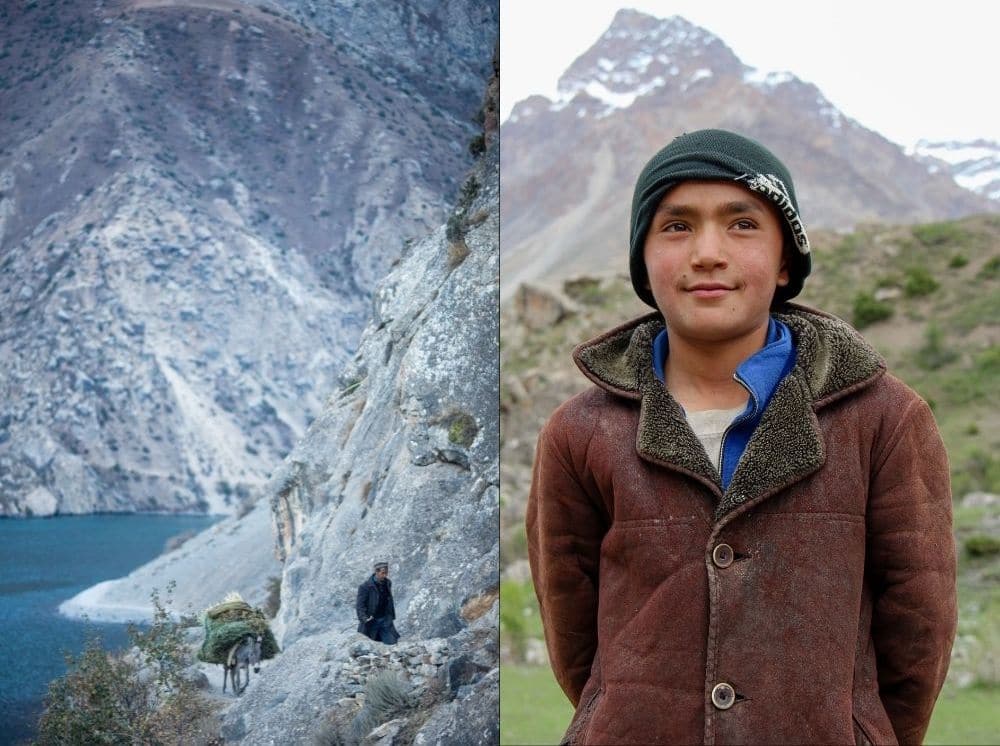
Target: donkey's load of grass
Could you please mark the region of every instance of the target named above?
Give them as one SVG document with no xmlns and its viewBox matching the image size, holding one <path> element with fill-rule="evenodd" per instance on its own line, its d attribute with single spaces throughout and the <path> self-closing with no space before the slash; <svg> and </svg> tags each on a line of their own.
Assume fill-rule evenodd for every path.
<svg viewBox="0 0 1000 746">
<path fill-rule="evenodd" d="M 205 662 L 225 665 L 231 649 L 248 635 L 262 635 L 261 659 L 271 659 L 280 651 L 275 638 L 268 625 L 265 614 L 261 609 L 252 607 L 236 594 L 230 594 L 223 602 L 206 610 L 201 617 L 205 632 L 205 639 L 198 654 L 198 659 Z"/>
</svg>

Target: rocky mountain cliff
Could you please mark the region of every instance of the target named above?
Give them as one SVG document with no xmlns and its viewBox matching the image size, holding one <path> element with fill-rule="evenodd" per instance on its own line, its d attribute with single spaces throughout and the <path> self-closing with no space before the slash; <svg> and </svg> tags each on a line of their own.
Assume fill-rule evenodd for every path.
<svg viewBox="0 0 1000 746">
<path fill-rule="evenodd" d="M 562 76 L 556 101 L 537 95 L 517 104 L 503 127 L 502 257 L 503 299 L 511 297 L 520 282 L 545 278 L 557 283 L 576 274 L 624 270 L 629 207 L 635 178 L 646 160 L 678 133 L 706 127 L 730 128 L 761 140 L 782 157 L 795 177 L 797 194 L 806 225 L 844 230 L 866 221 L 911 222 L 932 220 L 997 210 L 997 203 L 959 186 L 943 168 L 930 168 L 881 136 L 839 112 L 816 87 L 787 73 L 765 75 L 743 64 L 721 39 L 677 16 L 663 20 L 631 10 L 621 10 L 607 31 Z"/>
<path fill-rule="evenodd" d="M 273 625 L 283 652 L 264 666 L 239 700 L 225 699 L 220 731 L 228 744 L 351 743 L 346 735 L 361 711 L 367 681 L 381 671 L 396 676 L 410 704 L 378 728 L 364 743 L 484 745 L 498 743 L 499 666 L 499 387 L 499 149 L 495 128 L 484 131 L 484 153 L 465 181 L 446 223 L 410 248 L 374 294 L 374 316 L 363 332 L 359 347 L 321 413 L 267 484 L 264 499 L 244 516 L 228 518 L 124 578 L 99 584 L 63 605 L 63 612 L 97 618 L 149 615 L 149 591 L 175 582 L 175 611 L 198 611 L 218 602 L 227 591 L 237 590 L 255 604 L 264 604 L 271 576 L 280 577 L 280 609 Z M 355 593 L 377 558 L 389 561 L 401 642 L 391 648 L 356 633 Z M 498 88 L 494 79 L 485 98 L 485 122 L 495 121 Z M 192 642 L 200 645 L 202 632 L 196 629 Z"/>
<path fill-rule="evenodd" d="M 284 650 L 263 679 L 226 713 L 222 735 L 248 743 L 299 742 L 319 727 L 342 727 L 355 713 L 366 676 L 376 669 L 398 671 L 424 704 L 395 723 L 395 731 L 409 733 L 387 743 L 488 744 L 498 741 L 499 424 L 498 419 L 498 148 L 495 143 L 466 183 L 461 201 L 449 224 L 416 246 L 376 293 L 374 321 L 365 331 L 358 356 L 347 373 L 345 383 L 269 484 L 284 567 L 278 623 Z M 401 641 L 399 650 L 390 650 L 355 633 L 354 592 L 377 557 L 390 561 Z"/>
<path fill-rule="evenodd" d="M 369 316 L 372 291 L 407 245 L 443 220 L 467 167 L 497 22 L 496 3 L 451 2 L 429 15 L 407 5 L 381 11 L 382 32 L 374 33 L 356 3 L 255 3 L 232 0 L 67 0 L 5 4 L 0 9 L 0 407 L 0 516 L 119 510 L 233 511 L 259 487 L 321 409 Z M 441 66 L 423 68 L 436 44 L 442 49 Z"/>
</svg>

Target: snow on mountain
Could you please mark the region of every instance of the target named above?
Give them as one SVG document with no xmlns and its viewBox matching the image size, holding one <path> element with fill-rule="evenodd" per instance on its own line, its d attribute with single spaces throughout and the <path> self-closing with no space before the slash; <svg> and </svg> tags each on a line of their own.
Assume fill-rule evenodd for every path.
<svg viewBox="0 0 1000 746">
<path fill-rule="evenodd" d="M 994 200 L 1000 200 L 1000 143 L 987 140 L 977 140 L 972 142 L 938 141 L 920 140 L 910 153 L 927 164 L 929 169 L 942 170 L 949 172 L 960 186 Z"/>
<path fill-rule="evenodd" d="M 628 198 L 638 172 L 651 155 L 677 134 L 706 126 L 733 129 L 765 143 L 783 158 L 794 175 L 801 209 L 811 227 L 840 230 L 866 221 L 906 223 L 949 219 L 995 209 L 987 197 L 993 181 L 988 160 L 962 172 L 957 184 L 946 162 L 936 161 L 937 173 L 922 160 L 840 111 L 818 87 L 786 71 L 770 72 L 745 65 L 720 38 L 680 17 L 661 19 L 632 10 L 620 10 L 609 27 L 561 76 L 554 97 L 536 95 L 517 103 L 503 126 L 504 174 L 500 217 L 505 238 L 501 257 L 502 299 L 509 298 L 520 283 L 609 271 L 609 254 L 628 233 Z M 557 184 L 572 184 L 572 190 L 552 188 Z M 968 188 L 982 185 L 985 190 L 977 193 Z"/>
</svg>

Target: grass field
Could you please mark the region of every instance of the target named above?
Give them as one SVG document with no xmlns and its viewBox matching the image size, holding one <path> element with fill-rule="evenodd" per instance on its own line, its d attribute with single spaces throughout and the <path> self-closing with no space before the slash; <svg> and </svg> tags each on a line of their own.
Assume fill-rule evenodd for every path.
<svg viewBox="0 0 1000 746">
<path fill-rule="evenodd" d="M 557 744 L 572 716 L 572 708 L 547 667 L 503 666 L 501 670 L 501 706 L 500 741 L 503 746 L 545 746 Z M 946 690 L 939 699 L 925 743 L 929 745 L 1000 744 L 1000 687 L 974 688 Z"/>
</svg>

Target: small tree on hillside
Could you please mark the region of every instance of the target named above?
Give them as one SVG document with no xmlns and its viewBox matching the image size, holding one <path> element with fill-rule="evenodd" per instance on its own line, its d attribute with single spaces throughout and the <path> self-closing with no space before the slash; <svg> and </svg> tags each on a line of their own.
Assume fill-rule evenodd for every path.
<svg viewBox="0 0 1000 746">
<path fill-rule="evenodd" d="M 151 595 L 154 611 L 153 620 L 146 631 L 131 625 L 128 632 L 133 648 L 125 653 L 111 653 L 104 650 L 98 637 L 92 635 L 80 657 L 67 656 L 68 672 L 50 684 L 39 726 L 38 745 L 101 744 L 192 744 L 206 742 L 212 736 L 204 731 L 210 706 L 184 672 L 191 662 L 190 652 L 184 640 L 183 627 L 173 620 L 155 590 Z M 167 604 L 174 585 L 169 585 Z"/>
</svg>

